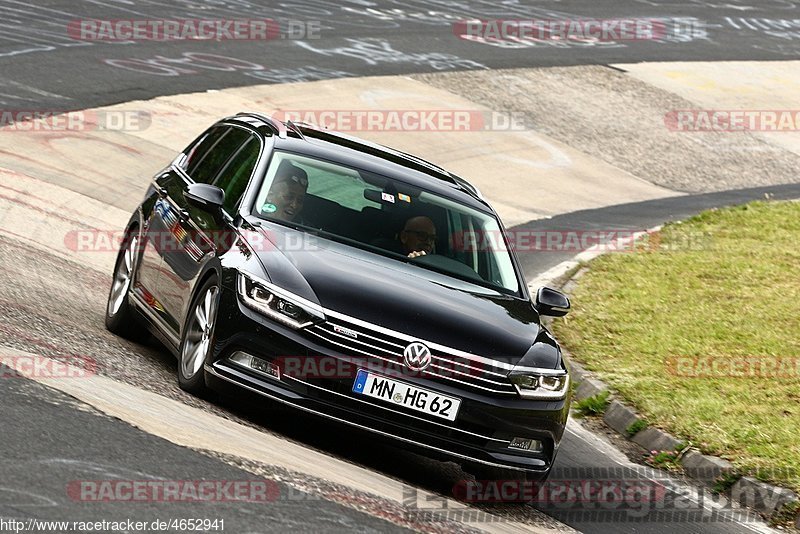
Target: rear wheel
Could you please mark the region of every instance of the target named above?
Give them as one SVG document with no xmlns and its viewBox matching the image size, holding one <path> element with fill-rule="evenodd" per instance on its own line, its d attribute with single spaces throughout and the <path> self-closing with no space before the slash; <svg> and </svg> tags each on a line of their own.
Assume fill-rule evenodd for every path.
<svg viewBox="0 0 800 534">
<path fill-rule="evenodd" d="M 178 378 L 180 387 L 186 391 L 196 395 L 203 395 L 208 393 L 203 368 L 214 344 L 214 329 L 216 320 L 220 289 L 215 278 L 211 278 L 204 283 L 196 294 L 189 309 L 187 316 L 180 348 L 180 354 L 178 370 Z"/>
<path fill-rule="evenodd" d="M 146 334 L 146 330 L 139 320 L 136 312 L 130 304 L 129 299 L 135 267 L 139 241 L 137 229 L 132 227 L 127 233 L 118 253 L 114 271 L 113 280 L 109 293 L 105 319 L 106 328 L 113 333 L 122 337 L 132 340 L 139 340 Z"/>
</svg>

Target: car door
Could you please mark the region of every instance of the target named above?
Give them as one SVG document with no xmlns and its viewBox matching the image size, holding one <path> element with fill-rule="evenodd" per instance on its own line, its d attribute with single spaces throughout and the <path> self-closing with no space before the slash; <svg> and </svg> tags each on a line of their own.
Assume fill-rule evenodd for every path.
<svg viewBox="0 0 800 534">
<path fill-rule="evenodd" d="M 161 281 L 165 273 L 165 258 L 175 254 L 176 244 L 175 233 L 178 228 L 177 223 L 181 215 L 179 207 L 170 195 L 170 189 L 180 177 L 177 173 L 176 167 L 196 167 L 203 158 L 221 139 L 226 132 L 224 128 L 212 127 L 192 142 L 173 162 L 170 167 L 155 178 L 151 187 L 152 195 L 148 192 L 148 197 L 153 203 L 151 208 L 144 211 L 149 214 L 145 224 L 142 247 L 143 251 L 137 276 L 135 291 L 154 316 L 160 320 L 162 326 L 168 326 L 164 334 L 177 344 L 176 328 L 166 311 L 164 304 L 167 296 L 163 293 Z"/>
<path fill-rule="evenodd" d="M 190 303 L 191 293 L 205 262 L 218 252 L 216 247 L 233 242 L 232 216 L 256 166 L 262 149 L 262 143 L 256 134 L 245 128 L 237 126 L 226 126 L 224 132 L 216 142 L 205 154 L 191 157 L 186 165 L 177 166 L 169 179 L 164 185 L 176 215 L 171 232 L 174 241 L 172 249 L 163 255 L 164 264 L 159 282 L 159 288 L 168 324 L 180 337 L 186 310 Z M 222 188 L 226 192 L 222 216 L 211 214 L 188 203 L 184 196 L 184 190 L 190 183 L 209 183 Z"/>
<path fill-rule="evenodd" d="M 152 186 L 146 197 L 143 211 L 147 216 L 142 229 L 141 242 L 138 246 L 142 251 L 137 269 L 133 290 L 136 295 L 146 304 L 151 311 L 161 318 L 159 311 L 162 308 L 158 299 L 158 281 L 161 275 L 163 247 L 163 237 L 168 234 L 169 230 L 165 219 L 168 215 L 167 206 L 160 192 L 159 184 L 164 178 L 167 173 L 163 173 L 155 178 Z"/>
</svg>

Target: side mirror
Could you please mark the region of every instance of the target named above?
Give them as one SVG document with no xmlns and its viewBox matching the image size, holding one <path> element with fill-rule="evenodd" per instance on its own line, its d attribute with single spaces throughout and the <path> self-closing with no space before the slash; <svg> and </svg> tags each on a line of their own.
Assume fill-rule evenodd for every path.
<svg viewBox="0 0 800 534">
<path fill-rule="evenodd" d="M 223 205 L 225 194 L 223 190 L 218 187 L 212 185 L 200 183 L 195 183 L 187 186 L 183 191 L 184 197 L 189 204 L 204 211 L 215 214 L 219 212 Z"/>
<path fill-rule="evenodd" d="M 544 316 L 559 317 L 565 316 L 570 311 L 570 301 L 568 297 L 559 291 L 546 287 L 541 287 L 537 292 L 536 298 L 534 306 L 540 315 Z"/>
</svg>

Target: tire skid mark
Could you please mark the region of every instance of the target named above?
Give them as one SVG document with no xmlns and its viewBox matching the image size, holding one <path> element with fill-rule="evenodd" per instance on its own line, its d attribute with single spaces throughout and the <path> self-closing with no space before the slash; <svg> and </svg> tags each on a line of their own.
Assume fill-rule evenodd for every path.
<svg viewBox="0 0 800 534">
<path fill-rule="evenodd" d="M 11 301 L 6 299 L 0 298 L 0 307 L 4 307 L 25 312 L 29 315 L 45 319 L 52 323 L 57 324 L 63 327 L 84 327 L 87 325 L 80 323 L 74 323 L 68 320 L 62 320 L 67 318 L 63 316 L 54 315 L 47 315 L 42 312 L 47 310 L 39 310 L 20 303 L 16 301 Z M 77 332 L 78 330 L 73 329 L 71 330 Z"/>
<path fill-rule="evenodd" d="M 17 193 L 22 194 L 40 201 L 47 203 L 52 203 L 52 199 L 45 198 L 35 194 L 29 191 L 15 188 L 6 184 L 3 184 L 3 189 L 9 190 Z M 64 210 L 69 211 L 78 215 L 85 215 L 85 213 L 81 211 L 75 209 L 65 204 L 60 204 L 57 206 L 59 210 Z M 38 181 L 40 180 L 26 175 L 22 175 L 33 180 Z M 72 190 L 67 190 L 71 193 L 75 193 Z"/>
<path fill-rule="evenodd" d="M 12 326 L 4 325 L 0 325 L 0 332 L 15 336 L 18 338 L 26 341 L 37 347 L 48 349 L 53 354 L 66 358 L 79 356 L 77 354 L 64 352 L 64 350 L 54 345 L 49 342 L 30 335 L 23 330 Z M 13 338 L 8 340 L 4 340 L 4 342 L 13 341 Z"/>
<path fill-rule="evenodd" d="M 41 250 L 31 246 L 29 243 L 35 243 L 49 249 L 53 247 L 35 241 L 29 237 L 0 228 L 0 243 L 3 243 L 12 248 L 22 248 L 34 255 L 41 254 Z M 90 283 L 103 286 L 110 285 L 112 277 L 110 274 L 106 275 L 95 269 L 92 268 L 81 271 L 81 275 L 92 279 L 86 281 L 86 285 L 90 287 L 96 287 Z M 70 256 L 50 255 L 50 259 L 67 263 L 70 267 L 81 268 L 86 267 Z M 2 232 L 16 237 L 10 239 L 2 237 Z M 16 239 L 19 236 L 20 240 Z"/>
<path fill-rule="evenodd" d="M 73 219 L 59 213 L 45 209 L 18 198 L 0 194 L 0 199 L 6 200 L 15 204 L 21 205 L 40 213 L 46 214 L 47 215 L 69 223 L 75 224 L 89 230 L 100 232 L 101 230 L 87 223 Z"/>
<path fill-rule="evenodd" d="M 46 244 L 40 242 L 33 239 L 29 236 L 22 235 L 0 227 L 0 234 L 5 234 L 12 237 L 16 242 L 16 240 L 23 241 L 26 243 L 33 243 L 38 245 L 45 249 L 52 249 L 51 245 Z"/>
<path fill-rule="evenodd" d="M 6 155 L 14 159 L 22 160 L 42 168 L 52 171 L 58 175 L 67 175 L 89 184 L 103 188 L 108 189 L 108 183 L 118 180 L 119 176 L 106 175 L 95 171 L 95 175 L 106 179 L 94 180 L 90 179 L 84 174 L 78 174 L 68 171 L 62 166 L 56 166 L 44 163 L 43 161 L 22 155 L 18 153 L 5 150 L 0 150 L 0 154 Z"/>
</svg>

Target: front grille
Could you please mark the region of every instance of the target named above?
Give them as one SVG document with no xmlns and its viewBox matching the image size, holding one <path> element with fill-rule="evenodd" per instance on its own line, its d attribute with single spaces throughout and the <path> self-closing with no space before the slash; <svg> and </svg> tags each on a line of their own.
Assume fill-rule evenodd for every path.
<svg viewBox="0 0 800 534">
<path fill-rule="evenodd" d="M 403 351 L 410 341 L 401 339 L 382 328 L 371 327 L 361 321 L 357 324 L 348 320 L 328 316 L 328 320 L 324 323 L 308 328 L 307 331 L 328 346 L 340 352 L 344 349 L 354 356 L 366 356 L 384 361 L 396 368 L 401 368 L 404 364 Z M 507 379 L 508 370 L 465 355 L 461 356 L 454 350 L 452 354 L 431 346 L 432 362 L 426 370 L 418 373 L 421 377 L 479 393 L 501 395 L 517 395 L 515 388 Z"/>
</svg>

